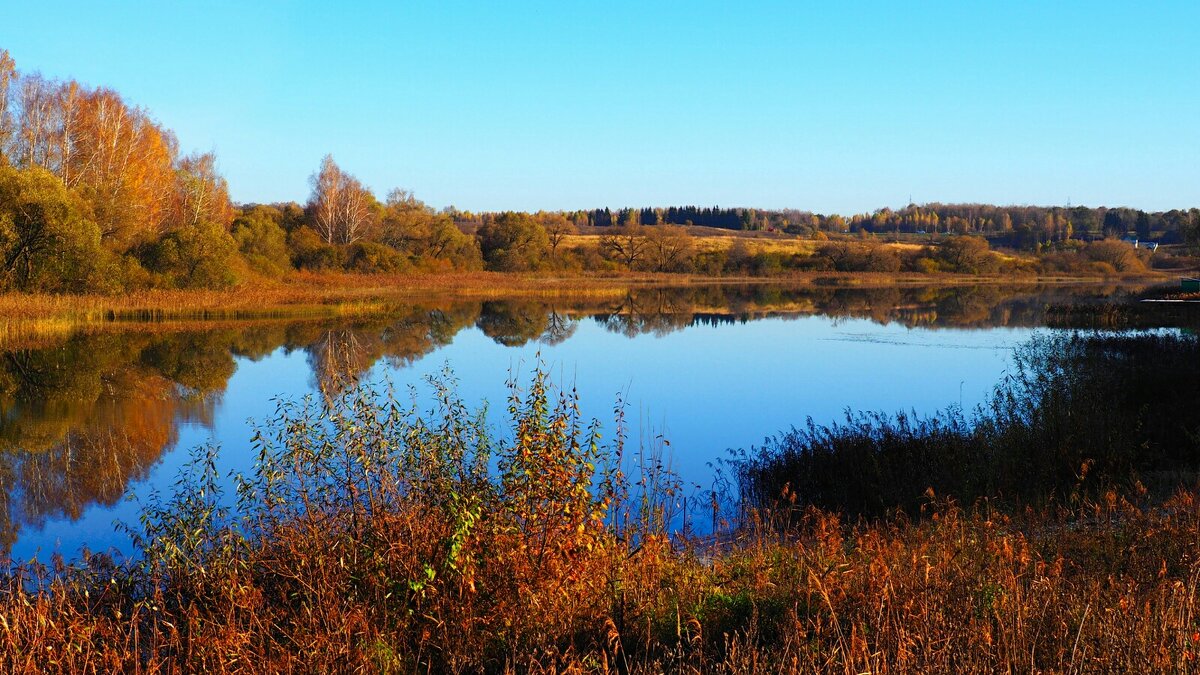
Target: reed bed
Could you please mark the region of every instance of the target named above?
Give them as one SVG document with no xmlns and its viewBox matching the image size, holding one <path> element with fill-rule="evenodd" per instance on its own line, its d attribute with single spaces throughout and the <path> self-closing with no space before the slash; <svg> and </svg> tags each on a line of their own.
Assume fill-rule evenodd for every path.
<svg viewBox="0 0 1200 675">
<path fill-rule="evenodd" d="M 941 287 L 1044 283 L 1068 286 L 1096 283 L 1098 279 L 987 276 L 942 274 L 936 275 L 873 273 L 796 273 L 781 278 L 709 277 L 681 274 L 628 273 L 547 275 L 477 272 L 434 274 L 357 274 L 297 272 L 283 281 L 256 280 L 228 290 L 191 290 L 149 289 L 116 295 L 0 293 L 0 322 L 21 326 L 21 331 L 52 330 L 55 325 L 81 325 L 100 322 L 151 322 L 169 320 L 216 320 L 264 318 L 354 316 L 384 312 L 398 304 L 429 300 L 570 297 L 617 298 L 634 288 L 768 285 L 856 287 L 860 288 Z"/>
<path fill-rule="evenodd" d="M 876 517 L 898 507 L 911 513 L 920 508 L 928 489 L 969 501 L 981 498 L 1006 501 L 1010 508 L 1049 503 L 1071 504 L 1115 488 L 1126 493 L 1166 476 L 1193 474 L 1200 469 L 1200 340 L 1192 333 L 1161 330 L 1135 333 L 1063 333 L 1039 335 L 1017 350 L 1011 367 L 986 404 L 971 412 L 954 407 L 926 417 L 905 413 L 847 413 L 844 423 L 825 426 L 812 422 L 777 436 L 734 462 L 746 504 L 765 508 L 787 490 L 800 504 L 836 510 L 855 516 Z"/>
<path fill-rule="evenodd" d="M 913 509 L 899 502 L 867 519 L 815 505 L 793 484 L 747 509 L 721 510 L 721 495 L 701 495 L 713 508 L 713 532 L 685 537 L 675 528 L 681 513 L 695 512 L 657 455 L 628 451 L 621 405 L 609 436 L 579 414 L 576 397 L 537 372 L 522 386 L 512 384 L 506 431 L 498 435 L 457 397 L 451 376 L 432 380 L 437 405 L 419 413 L 404 393 L 356 388 L 342 395 L 283 402 L 250 443 L 258 461 L 250 476 L 217 476 L 213 448 L 200 448 L 171 493 L 146 500 L 140 522 L 127 526 L 137 553 L 128 561 L 87 553 L 75 564 L 14 564 L 0 580 L 0 669 L 9 672 L 745 672 L 1193 672 L 1200 647 L 1200 489 L 1182 479 L 1169 494 L 1118 480 L 1105 480 L 1069 499 L 1029 500 L 1019 509 L 1004 498 L 959 502 L 928 489 Z"/>
</svg>

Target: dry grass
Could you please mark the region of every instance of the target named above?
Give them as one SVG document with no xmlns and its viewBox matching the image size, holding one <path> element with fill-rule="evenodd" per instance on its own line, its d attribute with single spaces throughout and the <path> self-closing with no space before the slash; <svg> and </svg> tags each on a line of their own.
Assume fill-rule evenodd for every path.
<svg viewBox="0 0 1200 675">
<path fill-rule="evenodd" d="M 574 296 L 579 297 L 619 297 L 631 286 L 663 282 L 662 275 L 630 275 L 617 278 L 585 276 L 565 277 L 529 276 L 479 272 L 448 275 L 372 275 L 296 273 L 287 283 L 258 282 L 229 290 L 146 290 L 117 296 L 85 295 L 0 294 L 0 314 L 5 332 L 54 334 L 86 324 L 107 322 L 206 321 L 247 319 L 358 316 L 383 313 L 401 304 L 435 300 Z"/>
<path fill-rule="evenodd" d="M 1043 509 L 1008 515 L 931 499 L 919 519 L 900 515 L 852 524 L 821 510 L 764 510 L 743 514 L 732 529 L 716 511 L 717 535 L 699 541 L 666 536 L 680 509 L 680 491 L 652 453 L 633 476 L 622 475 L 622 432 L 605 445 L 580 419 L 573 395 L 552 390 L 540 373 L 510 400 L 511 438 L 498 443 L 446 386 L 438 388 L 439 413 L 421 418 L 393 399 L 358 390 L 329 403 L 284 403 L 276 420 L 255 437 L 256 473 L 238 482 L 237 499 L 224 498 L 211 453 L 202 450 L 167 502 L 150 501 L 136 533 L 143 557 L 140 563 L 116 565 L 99 556 L 73 567 L 13 569 L 0 583 L 0 668 L 7 672 L 821 672 L 1192 672 L 1200 645 L 1200 505 L 1196 489 L 1181 490 L 1163 503 L 1111 492 L 1067 510 Z"/>
<path fill-rule="evenodd" d="M 618 299 L 633 289 L 656 287 L 760 286 L 799 287 L 819 285 L 869 288 L 928 286 L 940 287 L 1013 283 L 1018 280 L 1003 276 L 897 273 L 791 273 L 785 278 L 711 277 L 677 274 L 627 273 L 601 274 L 514 274 L 479 272 L 469 273 L 414 275 L 295 274 L 286 283 L 257 282 L 229 290 L 146 290 L 116 296 L 92 295 L 0 294 L 0 337 L 15 335 L 61 335 L 84 326 L 109 323 L 180 321 L 211 321 L 286 318 L 320 318 L 375 315 L 394 310 L 397 306 L 433 302 L 531 298 Z M 1021 278 L 1020 283 L 1038 282 L 1079 284 L 1088 280 Z"/>
<path fill-rule="evenodd" d="M 1188 491 L 1153 509 L 1115 497 L 1073 513 L 1028 515 L 1016 519 L 941 503 L 922 521 L 895 520 L 851 527 L 832 514 L 811 510 L 785 531 L 749 527 L 719 544 L 691 545 L 646 536 L 636 546 L 604 529 L 563 530 L 549 550 L 540 530 L 481 527 L 470 531 L 459 549 L 454 542 L 465 531 L 440 510 L 389 513 L 376 519 L 368 534 L 343 529 L 350 519 L 337 514 L 308 517 L 272 532 L 274 541 L 221 561 L 214 554 L 147 580 L 96 563 L 86 571 L 40 576 L 40 590 L 31 590 L 29 573 L 8 578 L 0 592 L 0 661 L 7 672 L 209 671 L 214 672 L 348 671 L 393 672 L 941 672 L 1195 672 L 1199 646 L 1200 510 L 1195 492 Z"/>
</svg>

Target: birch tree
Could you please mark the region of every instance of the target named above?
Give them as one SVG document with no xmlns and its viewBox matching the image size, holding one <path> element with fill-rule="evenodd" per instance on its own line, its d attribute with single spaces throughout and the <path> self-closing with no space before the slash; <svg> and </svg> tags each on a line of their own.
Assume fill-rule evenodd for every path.
<svg viewBox="0 0 1200 675">
<path fill-rule="evenodd" d="M 233 211 L 229 198 L 227 181 L 217 172 L 215 156 L 211 153 L 190 155 L 180 160 L 178 164 L 175 194 L 175 225 L 196 226 L 203 222 L 210 222 L 225 228 L 232 222 Z"/>
<path fill-rule="evenodd" d="M 313 228 L 327 244 L 351 244 L 366 238 L 372 233 L 374 222 L 374 197 L 356 178 L 342 170 L 330 155 L 326 155 L 319 169 L 310 179 L 312 190 L 308 206 Z"/>
<path fill-rule="evenodd" d="M 17 81 L 17 74 L 14 61 L 6 50 L 0 49 L 0 165 L 10 163 L 9 150 L 13 135 L 14 127 L 11 109 L 11 93 Z"/>
</svg>

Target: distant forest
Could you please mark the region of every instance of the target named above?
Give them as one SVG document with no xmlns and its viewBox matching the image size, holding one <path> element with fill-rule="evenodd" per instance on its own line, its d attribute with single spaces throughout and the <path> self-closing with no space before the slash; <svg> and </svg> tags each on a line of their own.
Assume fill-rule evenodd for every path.
<svg viewBox="0 0 1200 675">
<path fill-rule="evenodd" d="M 667 224 L 685 226 L 690 225 L 749 231 L 773 231 L 797 234 L 810 234 L 817 231 L 833 233 L 878 233 L 986 235 L 994 241 L 1020 249 L 1033 250 L 1039 245 L 1073 238 L 1088 241 L 1110 237 L 1134 236 L 1143 240 L 1160 239 L 1163 244 L 1181 243 L 1197 217 L 1197 209 L 1149 212 L 1123 207 L 1114 208 L 1022 206 L 998 206 L 982 204 L 931 204 L 910 204 L 899 210 L 884 208 L 871 213 L 848 216 L 819 214 L 795 209 L 773 210 L 692 206 L 611 210 L 606 208 L 572 213 L 573 221 L 580 225 L 609 226 L 627 222 L 634 217 L 640 225 Z"/>
<path fill-rule="evenodd" d="M 213 153 L 182 154 L 175 136 L 145 110 L 127 103 L 116 91 L 20 72 L 7 52 L 0 49 L 0 291 L 111 294 L 146 288 L 228 288 L 247 282 L 285 279 L 296 272 L 439 273 L 477 270 L 587 272 L 649 271 L 710 275 L 783 275 L 795 272 L 895 272 L 1035 275 L 1040 273 L 1137 274 L 1153 263 L 1147 250 L 1119 241 L 1131 237 L 1200 249 L 1200 209 L 1151 213 L 1125 208 L 1006 207 L 966 204 L 925 204 L 849 216 L 816 214 L 798 210 L 681 207 L 529 213 L 476 213 L 430 208 L 405 189 L 391 189 L 382 200 L 327 155 L 311 176 L 307 203 L 233 204 Z M 746 243 L 751 238 L 737 237 L 732 245 L 698 244 L 694 227 L 799 235 L 816 243 L 783 251 Z M 882 244 L 890 236 L 915 235 L 923 247 L 889 247 Z M 996 245 L 1039 254 L 1035 257 L 995 256 L 990 250 Z"/>
</svg>

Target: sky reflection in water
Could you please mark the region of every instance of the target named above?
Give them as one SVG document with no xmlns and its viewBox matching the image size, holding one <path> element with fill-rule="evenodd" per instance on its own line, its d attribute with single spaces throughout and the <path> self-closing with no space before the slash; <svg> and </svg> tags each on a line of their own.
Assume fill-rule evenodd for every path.
<svg viewBox="0 0 1200 675">
<path fill-rule="evenodd" d="M 508 379 L 525 380 L 540 361 L 558 383 L 578 386 L 585 416 L 598 418 L 611 436 L 614 403 L 625 400 L 633 440 L 661 435 L 669 440 L 672 465 L 688 483 L 710 488 L 712 461 L 812 417 L 820 424 L 842 419 L 845 409 L 930 412 L 951 405 L 970 407 L 982 402 L 1002 375 L 1013 349 L 1042 324 L 1044 308 L 1055 300 L 1035 291 L 882 291 L 830 291 L 791 295 L 646 291 L 610 300 L 478 302 L 406 308 L 388 316 L 356 321 L 275 323 L 215 327 L 205 331 L 120 332 L 33 340 L 7 348 L 0 385 L 0 518 L 0 532 L 14 559 L 45 558 L 56 551 L 72 558 L 84 545 L 94 550 L 128 546 L 113 521 L 136 522 L 137 506 L 124 497 L 169 490 L 191 447 L 211 443 L 222 446 L 220 471 L 249 472 L 254 460 L 248 444 L 253 424 L 270 418 L 277 399 L 341 390 L 356 381 L 416 388 L 421 409 L 428 409 L 427 379 L 450 368 L 468 405 L 490 404 L 490 419 L 502 432 Z"/>
</svg>

